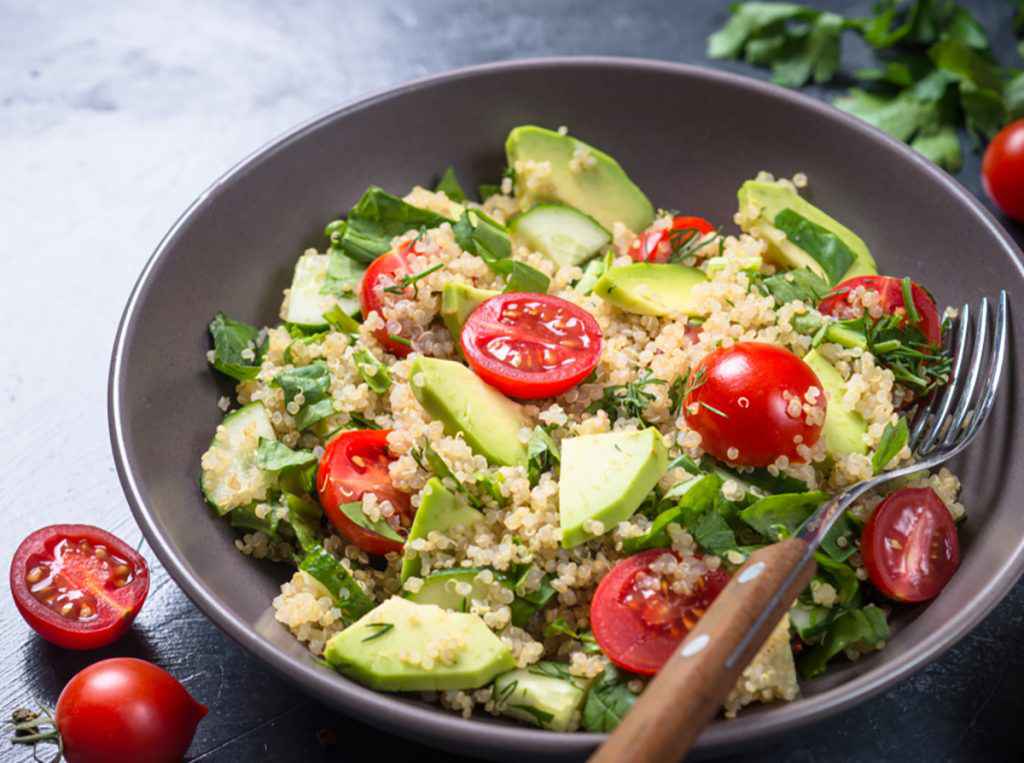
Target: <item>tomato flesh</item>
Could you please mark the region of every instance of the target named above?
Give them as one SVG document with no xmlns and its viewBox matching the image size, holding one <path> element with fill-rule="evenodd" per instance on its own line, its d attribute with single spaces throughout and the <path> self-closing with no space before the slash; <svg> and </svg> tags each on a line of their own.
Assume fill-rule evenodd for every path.
<svg viewBox="0 0 1024 763">
<path fill-rule="evenodd" d="M 576 385 L 591 373 L 598 363 L 602 344 L 602 333 L 594 317 L 587 311 L 566 300 L 550 295 L 526 293 L 510 293 L 495 296 L 483 302 L 471 313 L 462 330 L 460 341 L 465 358 L 478 376 L 507 395 L 523 399 L 535 399 L 558 395 Z"/>
<path fill-rule="evenodd" d="M 391 482 L 388 467 L 393 460 L 388 450 L 387 437 L 391 430 L 351 430 L 339 434 L 328 443 L 318 466 L 317 487 L 320 502 L 329 521 L 347 539 L 368 553 L 382 555 L 391 552 L 401 552 L 404 544 L 358 525 L 339 508 L 344 504 L 360 501 L 365 493 L 373 493 L 380 502 L 389 501 L 397 511 L 386 520 L 392 529 L 404 537 L 413 515 L 409 495 L 396 489 Z"/>
<path fill-rule="evenodd" d="M 40 636 L 53 643 L 69 649 L 94 649 L 112 643 L 126 631 L 144 602 L 149 589 L 149 573 L 145 560 L 132 548 L 115 536 L 99 528 L 86 525 L 52 525 L 33 532 L 19 546 L 12 560 L 10 572 L 10 584 L 16 605 L 26 621 Z"/>
<path fill-rule="evenodd" d="M 862 531 L 861 553 L 872 583 L 887 597 L 905 602 L 922 602 L 934 598 L 951 579 L 959 564 L 959 543 L 956 527 L 948 508 L 931 488 L 904 488 L 893 493 L 879 504 Z"/>
<path fill-rule="evenodd" d="M 410 286 L 400 295 L 392 295 L 383 290 L 402 281 L 403 277 L 411 274 L 408 259 L 412 252 L 412 243 L 408 242 L 395 250 L 379 255 L 370 265 L 363 277 L 360 288 L 360 306 L 364 320 L 372 312 L 376 312 L 383 319 L 382 309 L 386 299 L 412 298 L 414 289 Z M 411 346 L 398 340 L 385 327 L 375 331 L 374 336 L 384 349 L 399 358 L 405 358 L 411 351 Z"/>
<path fill-rule="evenodd" d="M 906 316 L 906 311 L 902 279 L 886 276 L 869 275 L 850 278 L 837 285 L 820 303 L 818 307 L 819 312 L 844 320 L 856 318 L 863 314 L 863 306 L 855 303 L 854 290 L 862 286 L 864 290 L 878 293 L 880 307 L 885 314 Z M 933 345 L 940 345 L 942 340 L 941 323 L 936 305 L 925 289 L 916 283 L 911 283 L 911 293 L 914 305 L 920 318 L 916 326 L 927 342 Z"/>
<path fill-rule="evenodd" d="M 723 569 L 707 570 L 699 557 L 683 558 L 668 549 L 653 549 L 638 553 L 619 562 L 602 580 L 595 591 L 590 610 L 591 625 L 595 639 L 609 659 L 623 669 L 643 675 L 652 675 L 657 672 L 728 583 L 729 575 Z M 699 574 L 689 594 L 673 591 L 667 576 L 651 567 L 667 556 L 695 565 Z"/>
<path fill-rule="evenodd" d="M 1002 129 L 990 143 L 985 152 L 982 164 L 982 181 L 986 192 L 996 205 L 1008 216 L 1020 222 L 1024 222 L 1024 119 L 1018 119 Z"/>
<path fill-rule="evenodd" d="M 193 738 L 197 725 L 207 713 L 207 708 L 196 701 L 176 679 L 156 665 L 135 658 L 113 658 L 91 665 L 74 676 L 64 688 L 57 702 L 55 720 L 62 739 L 65 757 L 71 763 L 177 763 L 183 759 Z"/>
<path fill-rule="evenodd" d="M 812 369 L 802 360 L 784 348 L 766 343 L 743 342 L 726 348 L 721 348 L 705 356 L 691 374 L 689 392 L 685 400 L 684 411 L 688 426 L 701 435 L 701 448 L 720 460 L 735 464 L 751 466 L 768 466 L 784 455 L 793 463 L 804 462 L 799 446 L 812 447 L 819 439 L 824 420 L 826 397 L 820 382 Z"/>
<path fill-rule="evenodd" d="M 672 225 L 667 228 L 649 229 L 638 236 L 630 245 L 628 253 L 633 260 L 639 262 L 667 262 L 671 255 L 673 247 L 673 239 L 679 243 L 685 243 L 693 236 L 702 236 L 714 231 L 714 226 L 702 217 L 680 215 L 673 218 Z"/>
</svg>

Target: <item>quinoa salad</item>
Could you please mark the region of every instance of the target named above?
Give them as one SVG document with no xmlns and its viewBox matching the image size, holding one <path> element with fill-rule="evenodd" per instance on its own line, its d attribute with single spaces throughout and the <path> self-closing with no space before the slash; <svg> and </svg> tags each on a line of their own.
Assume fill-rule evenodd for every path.
<svg viewBox="0 0 1024 763">
<path fill-rule="evenodd" d="M 239 552 L 294 568 L 273 602 L 274 616 L 328 668 L 379 691 L 411 693 L 461 714 L 489 713 L 554 731 L 610 731 L 752 551 L 795 534 L 821 503 L 848 486 L 911 460 L 906 413 L 948 380 L 951 359 L 942 346 L 949 320 L 923 286 L 901 276 L 883 276 L 863 239 L 807 200 L 806 176 L 778 179 L 755 168 L 740 188 L 733 220 L 715 220 L 655 207 L 614 158 L 559 129 L 521 126 L 509 132 L 505 174 L 470 197 L 449 167 L 433 189 L 416 185 L 402 198 L 373 185 L 346 215 L 325 225 L 326 246 L 300 255 L 277 321 L 261 329 L 218 313 L 210 324 L 212 368 L 237 383 L 201 463 L 201 491 L 213 511 L 237 529 Z M 722 710 L 729 718 L 749 703 L 794 700 L 801 680 L 821 675 L 828 666 L 884 648 L 894 608 L 936 597 L 958 565 L 959 480 L 943 468 L 906 477 L 860 499 L 822 543 L 815 577 L 745 671 Z"/>
</svg>

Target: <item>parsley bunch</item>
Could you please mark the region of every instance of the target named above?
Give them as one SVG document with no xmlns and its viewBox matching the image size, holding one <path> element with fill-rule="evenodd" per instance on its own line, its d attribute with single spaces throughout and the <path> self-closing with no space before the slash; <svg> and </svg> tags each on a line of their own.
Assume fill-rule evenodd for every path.
<svg viewBox="0 0 1024 763">
<path fill-rule="evenodd" d="M 596 413 L 600 410 L 604 410 L 612 422 L 616 421 L 620 416 L 642 420 L 646 409 L 655 398 L 654 394 L 646 388 L 651 385 L 662 385 L 668 383 L 664 380 L 654 377 L 648 368 L 642 376 L 635 381 L 626 384 L 606 386 L 603 390 L 602 397 L 590 404 L 587 409 L 587 413 Z"/>
<path fill-rule="evenodd" d="M 947 170 L 957 171 L 963 162 L 957 128 L 964 125 L 976 146 L 993 137 L 1008 121 L 1024 116 L 1024 70 L 1005 67 L 993 56 L 986 31 L 967 9 L 950 0 L 879 0 L 868 18 L 847 18 L 794 3 L 770 2 L 745 2 L 734 5 L 728 23 L 708 39 L 708 55 L 713 58 L 743 58 L 750 64 L 772 68 L 774 82 L 791 87 L 828 83 L 839 73 L 842 34 L 847 30 L 857 34 L 877 53 L 878 66 L 852 72 L 859 85 L 835 100 L 835 105 L 905 142 Z M 1017 9 L 1013 23 L 1018 35 L 1024 34 L 1024 0 L 1012 0 Z M 1019 49 L 1024 57 L 1024 42 Z"/>
</svg>

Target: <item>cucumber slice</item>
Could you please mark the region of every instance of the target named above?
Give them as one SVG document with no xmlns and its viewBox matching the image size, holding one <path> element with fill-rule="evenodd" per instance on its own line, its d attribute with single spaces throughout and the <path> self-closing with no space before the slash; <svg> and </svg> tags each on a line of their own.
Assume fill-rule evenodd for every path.
<svg viewBox="0 0 1024 763">
<path fill-rule="evenodd" d="M 562 204 L 544 203 L 535 206 L 523 213 L 516 216 L 509 222 L 508 227 L 515 241 L 541 253 L 560 266 L 577 266 L 587 261 L 611 242 L 611 236 L 596 220 L 574 208 Z"/>
<path fill-rule="evenodd" d="M 327 277 L 329 261 L 328 255 L 311 252 L 301 255 L 296 264 L 285 313 L 282 318 L 287 322 L 309 330 L 328 329 L 328 322 L 323 315 L 338 304 L 347 315 L 355 315 L 360 309 L 357 293 L 342 296 L 321 293 Z"/>
<path fill-rule="evenodd" d="M 570 675 L 566 664 L 554 662 L 541 662 L 526 669 L 514 670 L 496 677 L 492 695 L 495 699 L 495 706 L 500 714 L 555 731 L 567 731 L 577 723 L 590 680 Z"/>
<path fill-rule="evenodd" d="M 248 505 L 254 501 L 265 500 L 273 485 L 274 477 L 257 466 L 255 456 L 261 438 L 276 440 L 276 436 L 269 417 L 262 403 L 257 402 L 245 406 L 227 415 L 217 429 L 209 449 L 203 454 L 200 485 L 205 498 L 221 516 L 235 508 Z"/>
<path fill-rule="evenodd" d="M 433 573 L 426 578 L 418 592 L 406 594 L 406 598 L 418 604 L 433 604 L 447 610 L 462 612 L 469 612 L 472 599 L 484 600 L 490 586 L 476 579 L 482 568 L 454 568 Z M 456 586 L 461 583 L 467 583 L 472 586 L 472 590 L 468 595 L 457 593 Z"/>
</svg>

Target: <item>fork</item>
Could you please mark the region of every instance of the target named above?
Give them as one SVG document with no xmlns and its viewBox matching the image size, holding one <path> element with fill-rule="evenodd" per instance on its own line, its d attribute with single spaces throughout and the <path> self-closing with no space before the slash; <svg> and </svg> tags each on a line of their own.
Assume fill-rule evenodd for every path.
<svg viewBox="0 0 1024 763">
<path fill-rule="evenodd" d="M 1007 352 L 1008 310 L 1006 291 L 1000 291 L 994 329 L 990 332 L 989 300 L 982 298 L 975 319 L 969 304 L 961 308 L 952 345 L 953 366 L 944 392 L 919 405 L 910 423 L 908 444 L 917 460 L 854 485 L 823 504 L 796 535 L 754 552 L 657 674 L 610 737 L 590 758 L 590 763 L 662 763 L 683 758 L 703 728 L 716 715 L 745 668 L 816 572 L 814 554 L 827 533 L 853 502 L 868 491 L 895 478 L 938 466 L 962 452 L 976 437 L 993 407 Z"/>
</svg>

